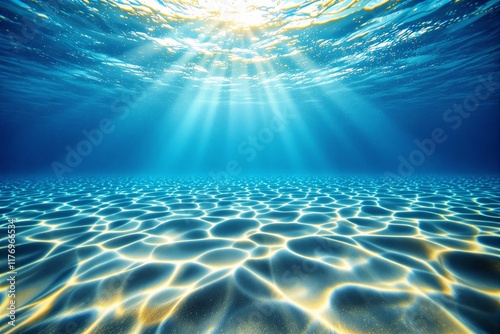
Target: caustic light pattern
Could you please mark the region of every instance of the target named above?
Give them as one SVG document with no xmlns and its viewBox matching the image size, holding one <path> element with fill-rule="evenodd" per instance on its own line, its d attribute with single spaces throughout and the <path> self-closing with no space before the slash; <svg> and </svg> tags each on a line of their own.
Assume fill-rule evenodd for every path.
<svg viewBox="0 0 500 334">
<path fill-rule="evenodd" d="M 500 187 L 498 178 L 420 178 L 389 182 L 383 179 L 360 177 L 304 177 L 290 178 L 244 178 L 224 183 L 202 178 L 106 178 L 68 179 L 56 184 L 48 180 L 4 179 L 0 185 L 2 219 L 17 219 L 18 322 L 15 333 L 61 333 L 67 331 L 82 333 L 338 333 L 493 333 L 498 331 L 500 284 Z M 1 308 L 6 309 L 8 300 L 2 294 Z M 14 331 L 2 323 L 1 332 Z M 6 282 L 2 281 L 1 291 L 6 291 Z"/>
</svg>

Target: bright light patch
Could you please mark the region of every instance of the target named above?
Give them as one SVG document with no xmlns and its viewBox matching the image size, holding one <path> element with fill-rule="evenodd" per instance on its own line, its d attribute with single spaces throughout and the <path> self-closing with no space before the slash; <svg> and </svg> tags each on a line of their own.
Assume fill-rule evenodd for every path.
<svg viewBox="0 0 500 334">
<path fill-rule="evenodd" d="M 199 1 L 199 5 L 201 10 L 205 9 L 208 14 L 207 17 L 212 17 L 214 20 L 222 22 L 229 27 L 243 29 L 247 28 L 260 27 L 264 26 L 267 20 L 265 15 L 266 11 L 262 9 L 266 3 L 266 1 L 259 0 L 255 1 L 244 1 L 246 2 L 229 0 L 218 1 L 214 0 L 207 0 L 203 1 Z"/>
</svg>

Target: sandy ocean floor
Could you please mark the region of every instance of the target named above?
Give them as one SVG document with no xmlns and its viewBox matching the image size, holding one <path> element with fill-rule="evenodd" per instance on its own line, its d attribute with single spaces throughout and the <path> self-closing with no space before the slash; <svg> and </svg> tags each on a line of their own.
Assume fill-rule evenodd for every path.
<svg viewBox="0 0 500 334">
<path fill-rule="evenodd" d="M 1 183 L 0 212 L 4 231 L 9 219 L 17 219 L 17 325 L 15 333 L 409 333 L 498 333 L 500 326 L 500 181 L 496 178 L 414 178 L 391 183 L 379 178 L 355 177 L 294 177 L 243 178 L 221 184 L 202 178 L 99 178 L 69 179 L 58 182 L 47 179 L 3 179 Z M 8 299 L 2 292 L 1 309 L 7 308 Z M 0 332 L 13 330 L 3 321 Z M 6 292 L 7 282 L 3 278 L 0 289 Z"/>
</svg>

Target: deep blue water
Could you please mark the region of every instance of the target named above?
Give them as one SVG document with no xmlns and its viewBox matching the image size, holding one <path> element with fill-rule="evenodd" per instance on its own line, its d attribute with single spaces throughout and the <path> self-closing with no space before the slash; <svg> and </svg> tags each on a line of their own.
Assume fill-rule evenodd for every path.
<svg viewBox="0 0 500 334">
<path fill-rule="evenodd" d="M 374 173 L 397 172 L 400 155 L 406 159 L 416 147 L 414 141 L 430 138 L 434 129 L 443 128 L 445 138 L 414 172 L 419 173 L 498 173 L 500 167 L 499 150 L 499 25 L 496 19 L 498 1 L 421 1 L 387 2 L 372 10 L 377 1 L 340 2 L 329 7 L 321 2 L 280 1 L 257 1 L 250 17 L 245 6 L 229 1 L 202 1 L 197 5 L 188 1 L 182 6 L 153 1 L 133 2 L 120 8 L 120 2 L 80 1 L 3 1 L 1 16 L 1 170 L 5 173 L 53 174 L 53 161 L 64 163 L 68 146 L 74 149 L 85 137 L 81 131 L 96 129 L 102 119 L 112 119 L 112 129 L 72 173 L 63 176 L 91 173 L 206 173 L 225 170 L 229 161 L 238 161 L 242 174 L 283 172 Z M 267 130 L 276 116 L 286 119 L 275 126 L 279 131 Z M 248 139 L 258 137 L 254 147 Z M 487 81 L 487 88 L 475 88 Z"/>
<path fill-rule="evenodd" d="M 4 311 L 11 300 L 6 279 L 15 269 L 6 270 L 11 220 L 16 227 L 16 328 L 3 316 L 0 331 L 16 333 L 446 333 L 496 333 L 499 328 L 500 205 L 500 1 L 274 0 L 187 0 L 171 1 L 149 0 L 0 0 L 0 238 L 3 264 L 0 307 Z"/>
</svg>

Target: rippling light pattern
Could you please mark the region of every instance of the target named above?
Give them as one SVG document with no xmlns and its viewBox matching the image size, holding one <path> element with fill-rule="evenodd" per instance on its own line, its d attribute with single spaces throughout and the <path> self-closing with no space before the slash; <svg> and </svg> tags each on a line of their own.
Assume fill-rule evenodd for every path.
<svg viewBox="0 0 500 334">
<path fill-rule="evenodd" d="M 422 1 L 353 0 L 336 1 L 332 0 L 255 0 L 247 1 L 225 0 L 178 0 L 174 1 L 142 0 L 87 0 L 49 1 L 7 1 L 5 13 L 0 18 L 7 33 L 0 47 L 0 59 L 6 64 L 0 68 L 14 78 L 52 92 L 61 90 L 56 82 L 30 82 L 22 72 L 12 70 L 10 48 L 17 53 L 16 67 L 29 67 L 30 60 L 43 58 L 38 67 L 28 70 L 36 77 L 41 78 L 57 74 L 65 84 L 87 81 L 88 96 L 99 97 L 114 89 L 131 89 L 138 87 L 164 87 L 170 96 L 184 92 L 189 96 L 197 93 L 199 88 L 207 85 L 229 96 L 220 96 L 218 100 L 259 102 L 258 93 L 263 85 L 300 92 L 317 86 L 334 93 L 348 85 L 378 99 L 403 99 L 406 104 L 421 100 L 429 94 L 428 80 L 439 82 L 454 69 L 459 68 L 465 72 L 458 78 L 442 84 L 440 99 L 447 95 L 453 102 L 456 87 L 469 84 L 471 77 L 497 70 L 487 58 L 463 50 L 478 50 L 493 57 L 498 51 L 495 44 L 484 44 L 485 40 L 496 39 L 496 30 L 485 27 L 480 35 L 462 32 L 467 28 L 490 23 L 500 9 L 500 4 L 497 0 L 483 1 L 426 0 Z M 4 88 L 22 96 L 20 82 Z M 398 83 L 386 88 L 388 78 Z M 409 72 L 412 78 L 412 85 L 406 85 Z M 66 100 L 72 96 L 68 94 L 61 97 Z M 307 96 L 313 102 L 316 96 Z"/>
<path fill-rule="evenodd" d="M 15 333 L 303 333 L 494 333 L 498 331 L 500 284 L 500 187 L 498 178 L 419 178 L 390 183 L 383 179 L 355 177 L 346 178 L 318 177 L 240 179 L 224 185 L 203 178 L 163 179 L 102 178 L 65 180 L 60 184 L 49 181 L 4 179 L 1 184 L 1 215 L 18 220 L 18 324 Z M 0 331 L 14 332 L 3 322 Z M 2 295 L 1 309 L 6 309 L 7 299 Z M 6 282 L 2 281 L 1 291 L 6 291 Z"/>
</svg>

